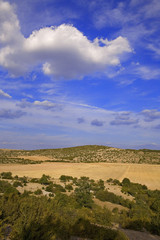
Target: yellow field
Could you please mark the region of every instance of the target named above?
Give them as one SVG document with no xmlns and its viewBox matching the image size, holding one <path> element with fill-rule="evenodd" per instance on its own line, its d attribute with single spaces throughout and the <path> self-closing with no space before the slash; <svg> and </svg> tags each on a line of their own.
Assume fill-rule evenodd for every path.
<svg viewBox="0 0 160 240">
<path fill-rule="evenodd" d="M 52 176 L 50 177 L 59 178 L 62 174 L 69 175 L 74 177 L 87 176 L 96 180 L 101 179 L 106 180 L 109 178 L 117 179 L 122 181 L 124 177 L 128 178 L 132 181 L 147 185 L 151 189 L 160 189 L 160 165 L 137 164 L 113 163 L 57 163 L 48 163 L 25 165 L 12 164 L 0 165 L 0 172 L 11 171 L 15 175 L 22 176 L 37 177 L 41 177 L 43 173 Z"/>
</svg>

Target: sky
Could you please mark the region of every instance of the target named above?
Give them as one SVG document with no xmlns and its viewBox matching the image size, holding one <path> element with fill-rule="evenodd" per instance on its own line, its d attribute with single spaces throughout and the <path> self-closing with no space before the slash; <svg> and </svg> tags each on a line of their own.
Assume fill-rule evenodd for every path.
<svg viewBox="0 0 160 240">
<path fill-rule="evenodd" d="M 31 149 L 56 148 L 95 144 L 123 148 L 131 148 L 138 149 L 143 148 L 160 149 L 160 0 L 154 0 L 75 0 L 0 0 L 0 148 L 19 149 Z"/>
</svg>

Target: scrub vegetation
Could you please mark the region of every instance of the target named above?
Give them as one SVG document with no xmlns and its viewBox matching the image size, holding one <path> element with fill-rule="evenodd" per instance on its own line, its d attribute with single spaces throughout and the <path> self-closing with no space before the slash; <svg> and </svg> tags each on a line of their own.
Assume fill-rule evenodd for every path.
<svg viewBox="0 0 160 240">
<path fill-rule="evenodd" d="M 32 164 L 46 162 L 82 162 L 86 163 L 101 162 L 108 162 L 113 163 L 117 162 L 124 163 L 139 163 L 160 164 L 160 150 L 155 150 L 143 149 L 139 150 L 127 149 L 121 149 L 104 146 L 92 145 L 88 145 L 84 146 L 74 147 L 69 148 L 51 149 L 29 150 L 10 150 L 0 149 L 0 163 L 4 164 L 11 163 L 28 164 Z"/>
<path fill-rule="evenodd" d="M 113 240 L 125 240 L 130 239 L 124 234 L 123 229 L 133 229 L 137 231 L 147 231 L 153 234 L 160 235 L 160 191 L 156 190 L 150 190 L 144 185 L 131 182 L 128 178 L 124 178 L 121 182 L 111 178 L 105 181 L 101 179 L 94 180 L 84 176 L 79 178 L 70 176 L 62 175 L 59 179 L 55 179 L 48 175 L 43 174 L 40 178 L 21 177 L 13 176 L 11 172 L 1 172 L 0 177 L 0 239 L 23 240 L 31 240 L 35 239 L 44 240 L 78 239 Z M 117 195 L 109 190 L 108 185 L 117 187 L 121 189 L 122 195 Z M 109 202 L 116 206 L 111 209 L 105 207 L 100 204 Z M 35 185 L 35 189 L 29 187 Z"/>
</svg>

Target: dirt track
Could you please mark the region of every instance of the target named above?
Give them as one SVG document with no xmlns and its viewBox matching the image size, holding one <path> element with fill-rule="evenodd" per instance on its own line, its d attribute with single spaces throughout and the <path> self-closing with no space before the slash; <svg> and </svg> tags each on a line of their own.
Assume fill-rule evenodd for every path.
<svg viewBox="0 0 160 240">
<path fill-rule="evenodd" d="M 160 165 L 137 164 L 113 163 L 41 163 L 43 164 L 20 165 L 16 164 L 12 164 L 0 165 L 0 172 L 7 171 L 11 171 L 15 175 L 22 176 L 37 177 L 41 177 L 43 173 L 49 175 L 55 178 L 59 178 L 62 174 L 69 175 L 74 177 L 87 176 L 94 179 L 101 179 L 106 180 L 109 178 L 117 179 L 121 181 L 125 177 L 129 178 L 131 181 L 141 183 L 147 185 L 151 189 L 160 189 Z"/>
</svg>

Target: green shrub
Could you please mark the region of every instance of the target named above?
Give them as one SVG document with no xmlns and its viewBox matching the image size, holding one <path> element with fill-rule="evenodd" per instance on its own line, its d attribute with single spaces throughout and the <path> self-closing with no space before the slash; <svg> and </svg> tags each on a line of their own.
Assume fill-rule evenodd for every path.
<svg viewBox="0 0 160 240">
<path fill-rule="evenodd" d="M 92 197 L 90 193 L 90 192 L 85 189 L 80 188 L 76 188 L 74 192 L 75 196 L 75 198 L 80 207 L 92 208 L 93 202 Z"/>
<path fill-rule="evenodd" d="M 110 178 L 105 182 L 111 183 L 113 180 L 114 179 Z"/>
<path fill-rule="evenodd" d="M 13 184 L 14 187 L 19 187 L 17 186 L 23 187 L 22 183 L 19 181 L 15 181 Z"/>
<path fill-rule="evenodd" d="M 50 176 L 43 174 L 41 178 L 39 179 L 39 183 L 43 184 L 44 185 L 49 185 L 50 181 L 49 182 Z"/>
<path fill-rule="evenodd" d="M 67 184 L 66 186 L 65 184 L 65 189 L 69 191 L 73 190 L 73 188 L 71 184 Z"/>
<path fill-rule="evenodd" d="M 14 176 L 14 179 L 17 180 L 18 180 L 18 175 Z"/>
<path fill-rule="evenodd" d="M 54 194 L 53 193 L 49 193 L 49 197 L 54 197 Z"/>
<path fill-rule="evenodd" d="M 128 178 L 124 178 L 122 182 L 122 186 L 129 186 L 131 182 L 130 181 Z"/>
<path fill-rule="evenodd" d="M 98 187 L 103 190 L 105 189 L 104 182 L 101 178 L 97 183 Z"/>
<path fill-rule="evenodd" d="M 42 193 L 43 193 L 41 189 L 38 189 L 33 193 L 37 195 L 42 195 Z"/>
<path fill-rule="evenodd" d="M 32 183 L 39 183 L 39 179 L 37 178 L 33 178 L 29 181 Z"/>
<path fill-rule="evenodd" d="M 18 190 L 9 183 L 6 181 L 0 180 L 0 193 L 18 193 Z"/>
<path fill-rule="evenodd" d="M 2 172 L 1 175 L 2 179 L 13 179 L 12 174 L 11 172 Z"/>
<path fill-rule="evenodd" d="M 65 188 L 59 184 L 53 184 L 54 189 L 53 190 L 54 193 L 59 192 L 66 192 Z"/>
<path fill-rule="evenodd" d="M 18 180 L 25 184 L 29 183 L 28 182 L 28 178 L 25 176 L 17 178 L 20 179 Z"/>
<path fill-rule="evenodd" d="M 112 181 L 114 185 L 118 185 L 121 186 L 121 184 L 119 180 L 115 179 Z"/>
<path fill-rule="evenodd" d="M 66 182 L 74 179 L 73 178 L 72 176 L 62 175 L 61 175 L 59 179 L 63 182 Z"/>
<path fill-rule="evenodd" d="M 53 192 L 53 183 L 50 183 L 46 188 L 45 190 L 48 192 Z"/>
<path fill-rule="evenodd" d="M 23 194 L 21 195 L 23 198 L 28 197 L 31 193 L 32 195 L 32 191 L 24 190 Z"/>
</svg>

